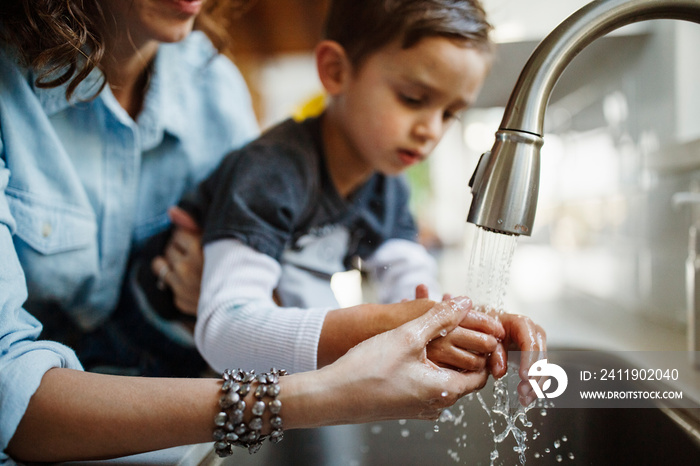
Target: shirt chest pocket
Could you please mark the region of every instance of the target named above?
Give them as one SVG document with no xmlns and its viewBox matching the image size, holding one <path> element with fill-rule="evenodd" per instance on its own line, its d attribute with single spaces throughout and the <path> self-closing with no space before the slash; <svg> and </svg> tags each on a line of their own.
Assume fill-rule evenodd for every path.
<svg viewBox="0 0 700 466">
<path fill-rule="evenodd" d="M 92 212 L 87 210 L 82 211 L 71 206 L 52 204 L 36 199 L 8 194 L 10 209 L 16 222 L 15 247 L 26 277 L 30 301 L 49 301 L 59 303 L 71 302 L 98 271 L 99 261 L 96 220 Z"/>
</svg>

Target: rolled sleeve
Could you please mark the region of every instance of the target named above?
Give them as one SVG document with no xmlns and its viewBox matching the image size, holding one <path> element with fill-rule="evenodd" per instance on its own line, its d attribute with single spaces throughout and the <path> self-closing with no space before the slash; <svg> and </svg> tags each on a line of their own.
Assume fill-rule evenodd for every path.
<svg viewBox="0 0 700 466">
<path fill-rule="evenodd" d="M 12 241 L 9 230 L 5 224 L 0 224 L 0 312 L 0 414 L 0 465 L 11 461 L 4 452 L 26 410 L 30 400 L 37 389 L 44 374 L 51 368 L 58 367 L 81 369 L 80 363 L 72 350 L 57 343 L 36 340 L 41 332 L 41 324 L 21 307 L 27 295 L 23 274 L 12 245 Z"/>
</svg>

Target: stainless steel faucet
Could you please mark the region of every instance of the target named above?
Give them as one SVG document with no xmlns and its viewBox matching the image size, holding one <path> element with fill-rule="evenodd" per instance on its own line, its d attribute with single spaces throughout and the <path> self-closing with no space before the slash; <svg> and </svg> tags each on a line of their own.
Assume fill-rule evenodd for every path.
<svg viewBox="0 0 700 466">
<path fill-rule="evenodd" d="M 482 155 L 470 183 L 473 195 L 468 221 L 489 230 L 512 235 L 530 235 L 533 227 L 539 187 L 540 152 L 543 142 L 543 126 L 545 110 L 552 90 L 558 78 L 574 57 L 594 40 L 625 25 L 651 19 L 675 19 L 700 23 L 700 0 L 598 0 L 590 3 L 573 14 L 552 31 L 537 47 L 522 70 L 509 99 L 492 150 Z M 700 304 L 689 310 L 689 349 L 692 355 L 700 353 Z M 699 295 L 694 297 L 694 302 L 700 303 L 700 287 L 700 283 L 694 289 Z M 695 365 L 700 369 L 700 360 L 695 360 Z"/>
<path fill-rule="evenodd" d="M 468 221 L 484 228 L 506 234 L 530 236 L 533 227 L 539 187 L 540 151 L 543 141 L 543 126 L 545 110 L 552 90 L 559 77 L 574 57 L 594 40 L 625 25 L 651 19 L 677 19 L 700 23 L 700 0 L 598 0 L 590 3 L 573 14 L 552 31 L 537 47 L 522 70 L 508 102 L 492 150 L 483 154 L 470 183 L 472 188 L 473 198 L 468 217 Z"/>
</svg>

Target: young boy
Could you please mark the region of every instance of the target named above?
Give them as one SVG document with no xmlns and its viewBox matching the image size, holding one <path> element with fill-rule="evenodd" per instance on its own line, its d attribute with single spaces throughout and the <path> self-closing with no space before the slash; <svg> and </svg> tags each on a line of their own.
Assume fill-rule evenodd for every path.
<svg viewBox="0 0 700 466">
<path fill-rule="evenodd" d="M 417 231 L 408 209 L 408 189 L 400 175 L 406 168 L 427 158 L 457 114 L 474 102 L 491 64 L 490 25 L 478 0 L 338 0 L 331 2 L 323 41 L 316 48 L 317 72 L 329 98 L 323 115 L 300 122 L 286 120 L 234 154 L 230 154 L 205 182 L 179 204 L 203 226 L 204 267 L 195 336 L 198 349 L 215 370 L 238 366 L 265 370 L 274 365 L 294 372 L 315 369 L 330 363 L 360 341 L 402 323 L 425 311 L 427 304 L 423 300 L 387 306 L 365 305 L 339 310 L 329 287 L 331 274 L 347 269 L 357 256 L 379 283 L 380 299 L 385 303 L 413 297 L 417 284 L 435 283 L 435 266 L 429 254 L 416 241 Z M 435 353 L 442 364 L 467 369 L 474 363 L 472 352 L 489 354 L 492 341 L 462 327 Z"/>
</svg>

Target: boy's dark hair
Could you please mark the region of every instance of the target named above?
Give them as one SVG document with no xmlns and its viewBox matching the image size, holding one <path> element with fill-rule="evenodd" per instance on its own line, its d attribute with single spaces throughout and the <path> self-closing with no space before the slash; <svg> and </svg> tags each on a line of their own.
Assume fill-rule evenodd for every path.
<svg viewBox="0 0 700 466">
<path fill-rule="evenodd" d="M 324 38 L 335 41 L 343 46 L 351 62 L 357 66 L 373 52 L 393 41 L 399 39 L 403 48 L 409 48 L 424 38 L 434 36 L 445 37 L 468 42 L 471 46 L 490 55 L 494 47 L 488 35 L 492 27 L 486 19 L 486 14 L 479 0 L 331 0 L 324 30 Z"/>
</svg>

